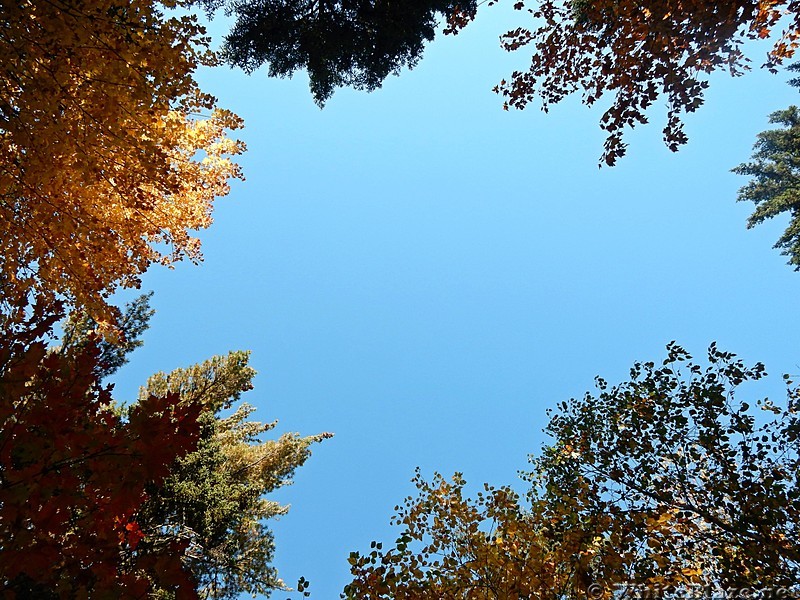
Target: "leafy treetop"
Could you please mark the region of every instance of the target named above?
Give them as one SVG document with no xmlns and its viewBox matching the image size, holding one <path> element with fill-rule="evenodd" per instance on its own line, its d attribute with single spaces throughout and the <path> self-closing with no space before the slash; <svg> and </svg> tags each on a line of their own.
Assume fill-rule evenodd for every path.
<svg viewBox="0 0 800 600">
<path fill-rule="evenodd" d="M 683 128 L 683 116 L 701 107 L 708 74 L 722 68 L 738 76 L 750 67 L 742 49 L 745 41 L 769 38 L 787 14 L 786 27 L 773 45 L 765 63 L 771 70 L 795 53 L 800 35 L 800 3 L 796 0 L 736 0 L 716 3 L 709 0 L 537 0 L 532 8 L 523 0 L 513 2 L 515 10 L 526 10 L 535 21 L 530 27 L 519 27 L 501 36 L 502 47 L 510 51 L 533 47 L 529 70 L 515 72 L 494 89 L 505 97 L 505 106 L 521 109 L 538 100 L 544 110 L 579 91 L 585 104 L 592 105 L 608 95 L 612 102 L 601 118 L 601 127 L 608 133 L 602 159 L 611 166 L 625 153 L 624 131 L 647 121 L 646 113 L 658 98 L 665 97 L 668 105 L 663 139 L 672 151 L 688 141 Z M 387 76 L 405 66 L 414 66 L 420 58 L 426 41 L 433 39 L 438 16 L 449 21 L 444 33 L 456 33 L 476 16 L 477 1 L 419 0 L 408 2 L 357 0 L 241 0 L 197 0 L 210 11 L 223 7 L 237 18 L 224 46 L 225 59 L 249 72 L 268 63 L 270 76 L 286 76 L 304 68 L 308 71 L 315 100 L 322 105 L 339 85 L 369 90 L 376 89 Z"/>
<path fill-rule="evenodd" d="M 437 474 L 431 482 L 425 481 L 418 472 L 414 479 L 418 492 L 417 497 L 409 497 L 398 510 L 394 522 L 403 528 L 400 536 L 392 547 L 384 550 L 382 543 L 373 543 L 369 554 L 351 553 L 349 558 L 353 580 L 345 588 L 341 597 L 350 600 L 502 600 L 514 598 L 568 598 L 575 586 L 573 553 L 583 551 L 582 547 L 555 544 L 549 539 L 540 514 L 524 509 L 517 494 L 508 487 L 495 488 L 488 486 L 474 499 L 467 497 L 464 490 L 466 483 L 459 473 L 449 482 Z"/>
<path fill-rule="evenodd" d="M 531 479 L 550 506 L 572 505 L 573 516 L 560 520 L 561 526 L 600 524 L 611 517 L 630 539 L 631 556 L 622 556 L 629 578 L 640 583 L 657 576 L 675 581 L 687 575 L 686 568 L 704 584 L 713 584 L 725 589 L 749 587 L 796 589 L 800 575 L 800 486 L 795 476 L 800 466 L 800 419 L 797 412 L 798 390 L 788 381 L 788 401 L 782 408 L 767 400 L 758 400 L 760 416 L 752 403 L 737 398 L 737 387 L 765 376 L 764 365 L 747 366 L 734 355 L 710 346 L 707 368 L 694 363 L 687 352 L 673 343 L 663 364 L 638 363 L 631 369 L 631 381 L 612 387 L 598 378 L 598 393 L 561 403 L 546 429 L 556 440 L 535 461 Z M 608 552 L 619 553 L 620 548 L 609 545 Z"/>
<path fill-rule="evenodd" d="M 304 437 L 289 432 L 276 439 L 262 439 L 277 423 L 260 423 L 249 419 L 255 408 L 243 403 L 230 413 L 230 409 L 243 393 L 252 389 L 255 372 L 249 365 L 249 353 L 240 351 L 216 357 L 190 367 L 153 375 L 140 391 L 138 402 L 126 409 L 115 407 L 116 415 L 129 420 L 151 402 L 150 397 L 175 397 L 181 405 L 203 407 L 197 419 L 199 430 L 196 448 L 174 461 L 164 479 L 145 485 L 146 497 L 136 512 L 136 527 L 141 536 L 137 546 L 139 553 L 159 553 L 171 548 L 191 574 L 196 591 L 204 598 L 236 598 L 243 593 L 268 595 L 274 590 L 286 588 L 271 564 L 275 550 L 273 536 L 267 525 L 268 520 L 287 513 L 288 507 L 268 499 L 265 495 L 291 482 L 293 474 L 309 457 L 312 444 L 332 436 L 328 433 Z M 118 322 L 120 336 L 117 345 L 98 337 L 96 323 L 84 313 L 73 313 L 64 326 L 65 336 L 54 352 L 68 357 L 92 349 L 97 353 L 93 373 L 97 380 L 108 376 L 128 360 L 126 355 L 142 343 L 140 337 L 154 312 L 150 307 L 148 293 L 127 305 Z M 174 598 L 174 590 L 154 579 L 154 592 L 158 598 Z M 168 446 L 173 442 L 167 435 L 158 442 Z"/>
<path fill-rule="evenodd" d="M 233 352 L 225 356 L 218 356 L 192 367 L 154 375 L 141 390 L 139 403 L 152 395 L 176 394 L 188 405 L 200 401 L 208 410 L 200 417 L 201 431 L 199 448 L 176 462 L 164 484 L 153 488 L 139 515 L 139 523 L 145 535 L 144 544 L 158 549 L 177 537 L 187 545 L 183 556 L 197 583 L 199 593 L 205 598 L 234 599 L 243 593 L 268 595 L 274 590 L 286 588 L 271 564 L 275 550 L 273 536 L 267 525 L 267 520 L 286 514 L 288 508 L 264 496 L 291 482 L 292 474 L 310 457 L 310 445 L 332 436 L 327 433 L 305 437 L 292 433 L 284 434 L 277 439 L 262 439 L 277 423 L 263 423 L 247 420 L 255 409 L 244 403 L 226 417 L 222 413 L 246 391 L 251 389 L 255 372 L 248 364 L 249 352 Z"/>
<path fill-rule="evenodd" d="M 426 43 L 434 38 L 438 17 L 448 19 L 457 13 L 475 11 L 476 0 L 407 0 L 402 2 L 363 0 L 199 0 L 210 12 L 224 5 L 226 13 L 235 15 L 236 20 L 225 41 L 223 55 L 228 62 L 250 72 L 268 63 L 270 76 L 290 76 L 297 70 L 306 69 L 310 79 L 311 92 L 316 102 L 321 105 L 330 98 L 337 87 L 347 86 L 370 91 L 378 88 L 388 75 L 417 64 Z"/>
<path fill-rule="evenodd" d="M 135 2 L 107 0 L 33 2 L 3 0 L 0 9 L 0 282 L 4 292 L 10 289 L 55 294 L 85 309 L 98 320 L 112 320 L 114 313 L 105 300 L 116 286 L 138 286 L 139 276 L 153 263 L 170 264 L 182 258 L 200 260 L 199 243 L 190 232 L 209 226 L 212 199 L 227 193 L 229 179 L 240 175 L 230 156 L 242 152 L 242 145 L 228 138 L 225 130 L 241 127 L 241 121 L 230 112 L 216 108 L 214 98 L 200 91 L 192 75 L 199 65 L 213 62 L 203 30 L 191 16 L 165 18 L 154 0 Z"/>
</svg>

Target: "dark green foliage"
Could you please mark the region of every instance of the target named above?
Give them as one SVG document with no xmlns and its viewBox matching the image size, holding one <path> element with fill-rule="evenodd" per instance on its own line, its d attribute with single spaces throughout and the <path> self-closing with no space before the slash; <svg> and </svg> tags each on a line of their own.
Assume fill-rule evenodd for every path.
<svg viewBox="0 0 800 600">
<path fill-rule="evenodd" d="M 751 201 L 757 206 L 748 220 L 748 227 L 752 227 L 768 219 L 787 213 L 790 217 L 789 225 L 774 246 L 782 250 L 796 270 L 800 270 L 800 110 L 796 105 L 770 114 L 770 123 L 781 125 L 779 129 L 768 130 L 759 134 L 752 160 L 733 169 L 735 173 L 752 177 L 751 181 L 739 191 L 738 201 Z M 800 80 L 795 79 L 788 82 L 795 87 L 800 87 Z M 789 70 L 800 71 L 800 64 L 789 66 Z"/>
<path fill-rule="evenodd" d="M 289 508 L 267 499 L 265 495 L 290 482 L 294 472 L 310 455 L 310 445 L 326 438 L 331 434 L 303 437 L 296 434 L 285 434 L 274 440 L 262 439 L 277 423 L 263 423 L 247 420 L 255 409 L 243 403 L 228 417 L 221 416 L 243 392 L 250 390 L 255 372 L 248 364 L 248 352 L 233 352 L 225 356 L 219 356 L 187 369 L 178 369 L 169 374 L 159 373 L 150 378 L 140 398 L 157 392 L 178 394 L 183 402 L 203 404 L 208 410 L 200 417 L 201 430 L 198 450 L 177 461 L 163 486 L 151 489 L 139 516 L 139 522 L 146 536 L 142 543 L 158 548 L 162 541 L 177 537 L 188 544 L 183 558 L 195 578 L 201 597 L 218 599 L 237 598 L 243 593 L 266 595 L 284 587 L 271 563 L 274 552 L 273 536 L 267 525 L 268 520 L 286 513 Z"/>
<path fill-rule="evenodd" d="M 439 17 L 449 18 L 454 12 L 475 12 L 476 0 L 468 0 L 458 3 L 453 0 L 198 0 L 210 12 L 224 5 L 226 13 L 235 15 L 236 21 L 225 42 L 222 54 L 229 63 L 250 72 L 268 63 L 270 76 L 290 76 L 297 70 L 306 69 L 309 75 L 311 91 L 316 102 L 321 106 L 339 86 L 348 86 L 369 91 L 378 88 L 389 74 L 398 73 L 402 67 L 413 68 L 420 58 L 426 42 L 433 40 Z"/>
<path fill-rule="evenodd" d="M 214 414 L 206 413 L 202 419 L 201 442 L 198 451 L 175 464 L 172 474 L 160 489 L 152 489 L 139 517 L 147 537 L 145 543 L 157 548 L 162 542 L 176 536 L 189 542 L 184 558 L 194 576 L 202 598 L 238 598 L 242 591 L 265 594 L 282 587 L 275 569 L 271 564 L 274 551 L 273 535 L 264 522 L 252 519 L 253 509 L 260 504 L 262 489 L 246 477 L 237 477 L 226 468 L 227 456 L 218 435 L 222 423 Z"/>
</svg>

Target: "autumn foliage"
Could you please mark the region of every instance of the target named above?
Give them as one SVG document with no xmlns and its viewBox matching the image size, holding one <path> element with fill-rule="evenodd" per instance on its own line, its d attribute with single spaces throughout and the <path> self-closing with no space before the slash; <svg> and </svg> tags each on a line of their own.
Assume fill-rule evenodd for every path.
<svg viewBox="0 0 800 600">
<path fill-rule="evenodd" d="M 178 598 L 195 598 L 194 584 L 181 563 L 182 548 L 180 540 L 142 551 L 143 536 L 136 515 L 146 498 L 145 487 L 159 484 L 169 474 L 174 461 L 197 448 L 201 403 L 181 403 L 176 393 L 144 398 L 123 421 L 112 409 L 110 387 L 102 387 L 97 380 L 99 350 L 91 343 L 73 352 L 49 350 L 46 341 L 53 325 L 62 315 L 58 309 L 38 303 L 26 313 L 22 308 L 4 318 L 0 349 L 0 553 L 0 588 L 7 597 L 143 597 L 154 584 L 176 593 Z"/>
<path fill-rule="evenodd" d="M 667 100 L 667 116 L 663 140 L 673 151 L 688 140 L 683 129 L 682 117 L 702 106 L 707 74 L 720 68 L 739 76 L 751 63 L 742 50 L 746 41 L 772 37 L 778 27 L 786 25 L 766 58 L 766 66 L 773 67 L 794 55 L 800 36 L 800 2 L 785 0 L 741 0 L 721 2 L 702 0 L 545 0 L 533 2 L 517 0 L 514 9 L 528 12 L 535 21 L 530 27 L 519 27 L 501 36 L 502 47 L 510 51 L 532 47 L 531 65 L 527 71 L 515 71 L 495 89 L 505 97 L 505 106 L 521 109 L 538 100 L 544 110 L 575 92 L 581 92 L 584 104 L 591 105 L 609 95 L 612 101 L 601 117 L 601 127 L 608 133 L 603 156 L 605 163 L 612 164 L 625 153 L 624 130 L 647 121 L 647 110 L 660 96 Z M 467 21 L 462 14 L 456 29 Z"/>
<path fill-rule="evenodd" d="M 200 92 L 192 75 L 199 65 L 213 63 L 203 32 L 193 17 L 165 17 L 154 1 L 93 0 L 79 3 L 57 0 L 47 2 L 1 0 L 0 5 L 0 267 L 1 286 L 57 294 L 106 320 L 112 314 L 104 301 L 116 286 L 137 286 L 141 274 L 153 263 L 169 264 L 182 258 L 200 259 L 199 244 L 191 232 L 209 226 L 212 199 L 228 192 L 228 180 L 240 173 L 229 157 L 242 151 L 242 145 L 226 137 L 226 131 L 242 125 L 235 115 L 215 107 L 215 99 Z"/>
<path fill-rule="evenodd" d="M 402 527 L 402 533 L 393 546 L 384 550 L 382 543 L 373 543 L 369 554 L 351 553 L 349 560 L 354 580 L 343 590 L 347 600 L 485 600 L 492 599 L 564 597 L 571 583 L 571 560 L 566 548 L 550 543 L 535 516 L 525 511 L 518 495 L 508 487 L 496 488 L 488 486 L 474 500 L 466 496 L 464 478 L 457 473 L 450 482 L 437 474 L 431 482 L 424 480 L 418 472 L 414 480 L 419 495 L 407 498 L 402 507 L 398 507 L 395 524 Z"/>
<path fill-rule="evenodd" d="M 701 588 L 710 592 L 750 589 L 780 591 L 782 598 L 800 598 L 799 510 L 800 426 L 797 388 L 788 381 L 788 400 L 783 407 L 760 399 L 760 411 L 737 397 L 738 387 L 764 377 L 764 365 L 747 366 L 732 354 L 709 347 L 707 368 L 694 363 L 686 351 L 672 343 L 663 363 L 635 363 L 629 381 L 613 387 L 598 377 L 598 392 L 559 404 L 546 430 L 554 440 L 534 459 L 527 502 L 508 487 L 488 487 L 473 500 L 465 496 L 465 480 L 457 474 L 451 483 L 437 475 L 431 483 L 416 475 L 417 494 L 398 507 L 395 523 L 403 529 L 392 546 L 375 545 L 369 554 L 351 553 L 352 582 L 344 589 L 347 599 L 502 600 L 513 598 L 594 599 L 620 597 L 619 591 L 649 590 L 650 596 L 685 597 Z"/>
<path fill-rule="evenodd" d="M 265 496 L 286 484 L 310 455 L 310 447 L 331 434 L 263 439 L 276 424 L 250 421 L 250 405 L 231 410 L 256 375 L 242 351 L 150 378 L 134 406 L 119 408 L 101 379 L 124 363 L 152 313 L 145 298 L 124 316 L 108 303 L 117 287 L 135 287 L 149 266 L 202 258 L 195 232 L 210 225 L 212 203 L 241 172 L 232 160 L 244 147 L 227 135 L 242 122 L 199 89 L 193 73 L 218 61 L 195 18 L 168 11 L 190 5 L 177 0 L 0 0 L 0 593 L 10 598 L 233 598 L 287 589 L 271 564 L 275 548 L 267 522 L 288 510 Z M 401 534 L 392 546 L 349 555 L 353 579 L 344 592 L 350 600 L 451 600 L 615 598 L 613 585 L 631 583 L 685 590 L 694 585 L 732 587 L 781 586 L 800 598 L 800 441 L 799 392 L 790 384 L 785 408 L 761 401 L 762 414 L 736 399 L 738 386 L 763 378 L 763 365 L 748 366 L 712 345 L 704 369 L 673 343 L 663 363 L 636 363 L 629 381 L 613 387 L 598 379 L 596 393 L 561 403 L 547 427 L 554 440 L 533 461 L 526 501 L 510 487 L 487 487 L 471 500 L 462 477 L 415 478 L 418 494 L 396 509 Z M 513 8 L 528 11 L 536 24 L 508 32 L 501 40 L 507 51 L 533 47 L 532 65 L 496 87 L 507 107 L 524 108 L 537 99 L 545 109 L 578 91 L 586 105 L 611 100 L 600 121 L 607 136 L 603 158 L 610 165 L 625 153 L 624 131 L 646 121 L 656 99 L 668 100 L 664 140 L 673 151 L 686 141 L 682 118 L 702 105 L 708 74 L 722 68 L 737 76 L 750 66 L 742 46 L 749 40 L 773 38 L 766 65 L 772 69 L 794 54 L 800 42 L 800 1 L 572 0 L 517 0 Z M 453 34 L 475 17 L 476 1 L 418 0 L 411 2 L 198 0 L 209 11 L 223 7 L 237 18 L 223 50 L 228 61 L 251 71 L 267 63 L 272 76 L 308 70 L 314 97 L 322 105 L 339 85 L 374 90 L 390 74 L 415 65 L 443 16 Z M 754 159 L 738 170 L 754 178 L 740 196 L 758 204 L 751 224 L 794 209 L 798 111 L 793 107 L 772 116 L 783 128 L 761 134 Z M 800 228 L 796 218 L 778 244 L 800 265 Z M 58 347 L 52 327 L 66 315 L 63 306 L 75 308 Z M 106 322 L 117 334 L 97 337 Z"/>
</svg>

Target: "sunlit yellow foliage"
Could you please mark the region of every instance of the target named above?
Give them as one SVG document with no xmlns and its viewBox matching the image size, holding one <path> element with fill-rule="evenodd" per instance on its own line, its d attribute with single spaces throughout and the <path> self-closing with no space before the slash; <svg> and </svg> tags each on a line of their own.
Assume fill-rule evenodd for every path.
<svg viewBox="0 0 800 600">
<path fill-rule="evenodd" d="M 473 500 L 464 496 L 465 480 L 457 473 L 450 483 L 437 474 L 429 483 L 416 474 L 417 498 L 408 497 L 393 521 L 404 529 L 394 545 L 385 550 L 375 542 L 369 554 L 350 553 L 352 581 L 344 590 L 347 600 L 517 600 L 521 599 L 612 600 L 616 591 L 631 583 L 650 589 L 667 586 L 677 589 L 707 582 L 693 559 L 677 561 L 669 552 L 669 535 L 687 532 L 675 513 L 664 507 L 633 514 L 643 525 L 643 531 L 633 531 L 630 520 L 610 513 L 589 515 L 585 508 L 591 494 L 589 481 L 575 481 L 574 495 L 553 499 L 531 498 L 530 506 L 525 508 L 517 494 L 508 487 L 488 487 Z M 637 563 L 658 565 L 658 570 L 636 573 Z M 655 543 L 642 547 L 642 537 Z"/>
<path fill-rule="evenodd" d="M 229 157 L 242 151 L 243 145 L 226 137 L 226 130 L 242 126 L 237 116 L 215 107 L 215 99 L 200 92 L 192 75 L 199 65 L 213 63 L 203 32 L 192 16 L 166 17 L 153 0 L 0 0 L 0 284 L 5 292 L 31 290 L 58 294 L 105 320 L 111 313 L 104 300 L 117 286 L 132 287 L 139 283 L 139 277 L 154 261 L 167 265 L 183 258 L 200 260 L 199 242 L 191 232 L 209 226 L 213 199 L 228 192 L 228 180 L 240 173 Z"/>
</svg>

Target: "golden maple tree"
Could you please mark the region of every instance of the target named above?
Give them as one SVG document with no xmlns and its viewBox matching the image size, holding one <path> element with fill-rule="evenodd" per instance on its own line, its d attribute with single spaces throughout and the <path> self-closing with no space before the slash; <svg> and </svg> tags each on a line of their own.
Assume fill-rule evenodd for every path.
<svg viewBox="0 0 800 600">
<path fill-rule="evenodd" d="M 105 299 L 118 287 L 137 287 L 140 275 L 153 263 L 169 264 L 184 258 L 200 260 L 199 242 L 191 233 L 209 226 L 213 199 L 228 192 L 228 179 L 241 175 L 230 157 L 244 150 L 242 144 L 227 137 L 227 130 L 241 127 L 241 121 L 231 112 L 217 108 L 215 98 L 201 92 L 193 76 L 199 66 L 215 62 L 203 30 L 192 16 L 166 16 L 160 7 L 177 8 L 178 2 L 95 0 L 79 3 L 64 0 L 0 0 L 0 284 L 5 294 L 30 292 L 54 294 L 87 309 L 101 321 L 114 317 Z"/>
</svg>

